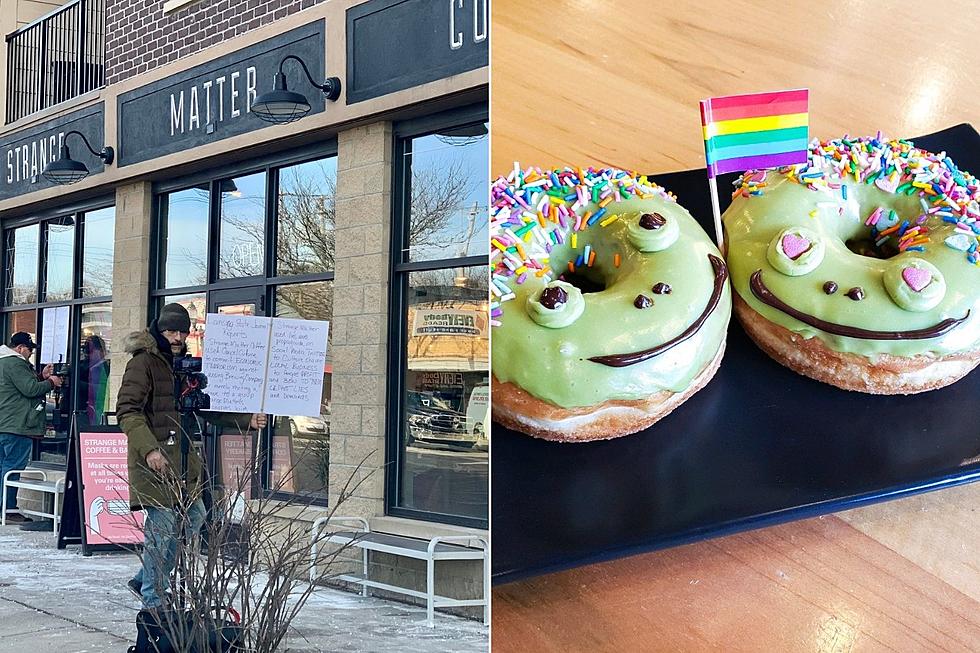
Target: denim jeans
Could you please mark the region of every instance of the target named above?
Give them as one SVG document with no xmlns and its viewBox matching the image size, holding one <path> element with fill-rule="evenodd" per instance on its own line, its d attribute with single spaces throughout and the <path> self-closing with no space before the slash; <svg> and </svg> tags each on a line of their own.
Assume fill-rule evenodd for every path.
<svg viewBox="0 0 980 653">
<path fill-rule="evenodd" d="M 7 433 L 0 433 L 0 484 L 8 471 L 24 469 L 29 461 L 32 449 L 32 440 L 28 437 Z M 17 487 L 7 488 L 7 501 L 6 505 L 8 510 L 16 508 Z M 19 480 L 19 473 L 11 476 L 10 480 Z"/>
<path fill-rule="evenodd" d="M 178 512 L 174 510 L 147 506 L 144 528 L 143 567 L 132 579 L 140 584 L 143 603 L 146 608 L 156 608 L 164 605 L 163 597 L 170 584 L 170 576 L 175 566 L 178 540 Z M 188 509 L 184 536 L 188 542 L 196 538 L 207 514 L 203 502 L 199 497 Z"/>
</svg>

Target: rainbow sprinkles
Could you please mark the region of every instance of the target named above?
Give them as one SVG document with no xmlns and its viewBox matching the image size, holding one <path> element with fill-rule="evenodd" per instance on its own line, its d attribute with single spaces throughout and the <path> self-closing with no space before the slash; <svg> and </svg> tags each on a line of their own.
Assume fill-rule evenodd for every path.
<svg viewBox="0 0 980 653">
<path fill-rule="evenodd" d="M 549 264 L 553 247 L 568 243 L 577 256 L 566 264 L 568 271 L 574 273 L 577 268 L 594 266 L 598 257 L 604 257 L 619 268 L 621 252 L 599 252 L 587 244 L 579 250 L 576 233 L 589 228 L 603 228 L 616 221 L 618 216 L 607 211 L 609 203 L 634 198 L 646 199 L 658 196 L 676 203 L 676 198 L 662 187 L 642 176 L 626 171 L 610 168 L 560 168 L 545 170 L 535 167 L 523 169 L 516 163 L 509 176 L 497 178 L 491 189 L 491 310 L 491 326 L 499 326 L 503 311 L 500 304 L 514 298 L 513 286 L 522 284 L 532 275 L 549 283 L 556 274 Z"/>
<path fill-rule="evenodd" d="M 871 237 L 876 247 L 892 246 L 899 251 L 924 251 L 931 241 L 926 221 L 935 217 L 954 226 L 954 233 L 943 240 L 946 246 L 964 253 L 967 262 L 980 267 L 980 182 L 970 173 L 959 170 L 945 152 L 934 154 L 914 147 L 912 142 L 900 139 L 884 140 L 879 132 L 875 138 L 843 138 L 821 142 L 815 139 L 810 143 L 807 163 L 778 168 L 778 172 L 814 191 L 837 193 L 846 201 L 849 184 L 871 184 L 888 193 L 918 196 L 922 212 L 917 217 L 900 221 L 894 211 L 877 207 L 865 218 L 865 224 L 871 228 Z M 735 189 L 732 198 L 764 195 L 767 171 L 763 170 L 748 170 L 734 182 Z M 811 211 L 810 217 L 816 217 L 817 211 Z"/>
</svg>

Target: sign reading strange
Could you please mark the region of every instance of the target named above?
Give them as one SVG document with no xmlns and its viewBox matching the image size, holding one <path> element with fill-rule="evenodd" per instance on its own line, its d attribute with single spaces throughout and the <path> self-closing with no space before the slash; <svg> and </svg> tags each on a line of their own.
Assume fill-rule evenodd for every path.
<svg viewBox="0 0 980 653">
<path fill-rule="evenodd" d="M 273 79 L 283 57 L 292 54 L 304 61 L 315 79 L 321 82 L 325 77 L 325 38 L 323 21 L 317 21 L 120 95 L 118 101 L 119 167 L 130 165 L 270 126 L 250 112 L 256 96 L 272 89 Z M 297 62 L 289 60 L 284 67 L 289 89 L 304 94 L 311 103 L 311 114 L 325 111 L 325 100 L 322 92 L 311 85 Z"/>
<path fill-rule="evenodd" d="M 489 0 L 371 0 L 346 10 L 347 58 L 347 103 L 351 104 L 479 68 L 488 65 Z"/>
<path fill-rule="evenodd" d="M 104 105 L 100 103 L 4 136 L 0 145 L 2 153 L 2 172 L 0 176 L 0 200 L 14 197 L 57 185 L 44 179 L 41 174 L 45 166 L 56 159 L 66 134 L 73 130 L 82 132 L 96 151 L 102 150 L 104 142 Z M 92 155 L 77 136 L 73 136 L 68 143 L 72 158 L 85 164 L 92 175 L 102 172 L 106 166 L 99 157 Z"/>
</svg>

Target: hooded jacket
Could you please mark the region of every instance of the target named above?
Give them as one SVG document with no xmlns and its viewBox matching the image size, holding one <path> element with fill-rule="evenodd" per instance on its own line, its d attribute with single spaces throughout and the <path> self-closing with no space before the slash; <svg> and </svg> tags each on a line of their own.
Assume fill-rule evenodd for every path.
<svg viewBox="0 0 980 653">
<path fill-rule="evenodd" d="M 160 450 L 169 461 L 168 474 L 179 474 L 182 468 L 181 433 L 180 416 L 177 410 L 174 393 L 173 358 L 166 340 L 155 335 L 155 323 L 150 328 L 131 333 L 123 339 L 123 349 L 132 356 L 127 364 L 118 394 L 116 410 L 119 425 L 128 437 L 128 466 L 131 507 L 135 510 L 148 506 L 171 508 L 180 502 L 179 486 L 148 467 L 145 457 L 154 450 Z M 198 496 L 203 462 L 196 449 L 191 446 L 187 463 L 186 488 L 190 496 Z"/>
<path fill-rule="evenodd" d="M 39 381 L 34 367 L 16 351 L 5 345 L 0 345 L 0 432 L 33 437 L 42 437 L 45 429 L 45 406 L 44 397 L 54 386 L 49 380 Z"/>
</svg>

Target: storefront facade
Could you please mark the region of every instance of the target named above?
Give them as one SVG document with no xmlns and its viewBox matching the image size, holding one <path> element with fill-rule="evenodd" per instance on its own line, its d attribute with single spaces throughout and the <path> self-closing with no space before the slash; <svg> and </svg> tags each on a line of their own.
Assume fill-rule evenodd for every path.
<svg viewBox="0 0 980 653">
<path fill-rule="evenodd" d="M 487 324 L 488 8 L 484 1 L 428 0 L 217 2 L 209 0 L 144 3 L 124 0 L 105 4 L 104 86 L 70 99 L 12 121 L 0 133 L 5 167 L 0 182 L 0 224 L 4 237 L 3 332 L 31 331 L 41 344 L 35 363 L 60 362 L 70 367 L 70 389 L 50 399 L 50 429 L 34 455 L 39 465 L 64 466 L 69 417 L 95 424 L 112 411 L 126 359 L 121 346 L 124 335 L 144 327 L 167 301 L 183 303 L 192 315 L 191 353 L 205 346 L 207 312 L 329 320 L 330 336 L 319 418 L 277 415 L 255 443 L 268 457 L 257 489 L 333 508 L 351 477 L 358 482 L 337 513 L 369 518 L 374 530 L 417 536 L 486 530 L 488 510 L 488 329 Z M 251 110 L 257 96 L 270 89 L 281 62 L 290 90 L 304 94 L 312 108 L 306 116 L 285 126 L 264 122 Z M 81 132 L 96 150 L 110 145 L 116 154 L 110 165 L 88 152 L 77 137 L 69 137 L 72 157 L 87 164 L 90 175 L 72 186 L 55 186 L 39 175 L 72 129 Z M 440 591 L 471 594 L 481 586 L 480 569 L 458 564 L 439 580 Z M 213 451 L 216 479 L 243 442 L 223 433 Z M 294 58 L 301 59 L 315 80 L 338 77 L 343 90 L 333 102 L 309 83 Z M 409 577 L 420 572 L 396 559 L 378 558 L 375 573 Z"/>
</svg>

